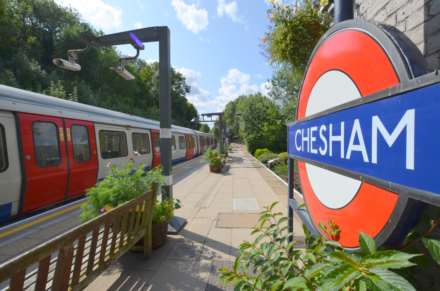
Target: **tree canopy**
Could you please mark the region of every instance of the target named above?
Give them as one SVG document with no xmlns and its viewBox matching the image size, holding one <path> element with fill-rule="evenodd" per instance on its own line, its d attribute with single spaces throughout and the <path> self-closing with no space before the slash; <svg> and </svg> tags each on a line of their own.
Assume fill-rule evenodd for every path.
<svg viewBox="0 0 440 291">
<path fill-rule="evenodd" d="M 286 127 L 283 118 L 277 105 L 270 99 L 258 93 L 253 95 L 241 96 L 237 99 L 227 104 L 225 111 L 225 121 L 233 138 L 240 138 L 245 141 L 249 151 L 252 153 L 258 148 L 267 148 L 275 152 L 286 151 Z"/>
<path fill-rule="evenodd" d="M 108 68 L 119 64 L 119 55 L 115 48 L 98 48 L 91 46 L 87 47 L 86 36 L 91 34 L 96 35 L 103 34 L 87 24 L 81 21 L 76 11 L 59 6 L 52 0 L 0 0 L 0 83 L 11 86 L 73 100 L 88 104 L 149 118 L 158 119 L 159 115 L 159 94 L 158 63 L 147 63 L 140 59 L 129 64 L 127 68 L 137 79 L 127 82 Z M 192 89 L 186 84 L 184 76 L 172 69 L 172 113 L 173 123 L 183 126 L 196 128 L 200 126 L 191 121 L 197 116 L 197 109 L 184 97 Z M 51 62 L 54 57 L 66 58 L 67 49 L 83 48 L 88 47 L 85 51 L 79 54 L 79 62 L 82 67 L 80 72 L 64 71 L 55 67 Z"/>
</svg>

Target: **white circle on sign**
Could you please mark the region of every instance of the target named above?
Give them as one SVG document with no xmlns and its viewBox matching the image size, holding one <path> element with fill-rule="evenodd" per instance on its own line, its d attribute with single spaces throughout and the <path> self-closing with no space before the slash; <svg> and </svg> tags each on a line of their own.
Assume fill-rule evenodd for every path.
<svg viewBox="0 0 440 291">
<path fill-rule="evenodd" d="M 340 71 L 334 70 L 325 73 L 319 78 L 312 89 L 309 97 L 305 115 L 306 117 L 315 114 L 342 104 L 362 97 L 356 86 L 349 76 Z M 341 208 L 348 204 L 354 197 L 358 191 L 361 185 L 361 181 L 306 163 L 305 162 L 306 171 L 313 191 L 321 203 L 327 207 L 333 209 Z"/>
</svg>

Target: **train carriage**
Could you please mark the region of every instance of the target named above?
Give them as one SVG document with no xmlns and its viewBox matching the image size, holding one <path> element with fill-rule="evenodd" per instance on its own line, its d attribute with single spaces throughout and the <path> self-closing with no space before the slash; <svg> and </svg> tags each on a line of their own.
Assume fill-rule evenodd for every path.
<svg viewBox="0 0 440 291">
<path fill-rule="evenodd" d="M 147 170 L 160 164 L 159 134 L 160 128 L 157 121 L 35 93 L 6 86 L 0 85 L 0 222 L 16 216 L 30 213 L 83 195 L 86 190 L 108 175 L 111 165 L 122 166 L 131 161 L 137 166 L 144 164 Z M 172 126 L 172 145 L 173 163 L 189 160 L 206 150 L 199 141 L 207 135 L 181 126 Z"/>
</svg>

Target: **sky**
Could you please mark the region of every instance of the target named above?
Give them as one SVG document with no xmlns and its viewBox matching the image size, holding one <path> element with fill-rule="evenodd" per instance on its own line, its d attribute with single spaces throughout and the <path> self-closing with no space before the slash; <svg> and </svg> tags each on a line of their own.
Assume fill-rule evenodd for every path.
<svg viewBox="0 0 440 291">
<path fill-rule="evenodd" d="M 267 13 L 269 6 L 265 0 L 79 0 L 54 0 L 59 4 L 73 8 L 78 11 L 82 19 L 105 33 L 111 33 L 152 26 L 169 26 L 171 33 L 171 65 L 184 75 L 191 88 L 191 93 L 187 95 L 188 100 L 195 105 L 199 113 L 217 112 L 222 111 L 227 103 L 240 95 L 260 92 L 267 94 L 272 71 L 264 52 L 261 40 L 268 28 L 269 24 Z M 149 62 L 158 60 L 158 44 L 149 43 L 139 57 Z M 133 55 L 135 51 L 129 46 L 117 47 L 122 54 Z"/>
</svg>

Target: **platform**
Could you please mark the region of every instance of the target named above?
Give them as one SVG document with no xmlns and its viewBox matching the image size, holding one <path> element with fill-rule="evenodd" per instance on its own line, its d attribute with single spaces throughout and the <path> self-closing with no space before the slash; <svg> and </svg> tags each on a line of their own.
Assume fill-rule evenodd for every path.
<svg viewBox="0 0 440 291">
<path fill-rule="evenodd" d="M 229 162 L 229 169 L 222 174 L 210 173 L 207 165 L 203 158 L 198 158 L 186 164 L 187 170 L 184 176 L 174 185 L 174 196 L 181 200 L 183 207 L 176 211 L 176 215 L 186 218 L 188 223 L 184 230 L 178 235 L 169 236 L 167 244 L 158 250 L 154 251 L 152 257 L 146 259 L 138 254 L 128 253 L 122 257 L 90 285 L 87 290 L 209 290 L 232 290 L 230 286 L 225 286 L 219 281 L 217 269 L 223 266 L 231 266 L 234 257 L 237 253 L 240 243 L 251 238 L 250 233 L 258 218 L 258 214 L 264 206 L 268 205 L 275 201 L 279 201 L 278 210 L 287 213 L 287 186 L 245 151 L 243 145 L 233 145 L 233 151 L 230 155 Z M 299 219 L 295 217 L 295 238 L 301 240 L 303 236 Z"/>
</svg>

